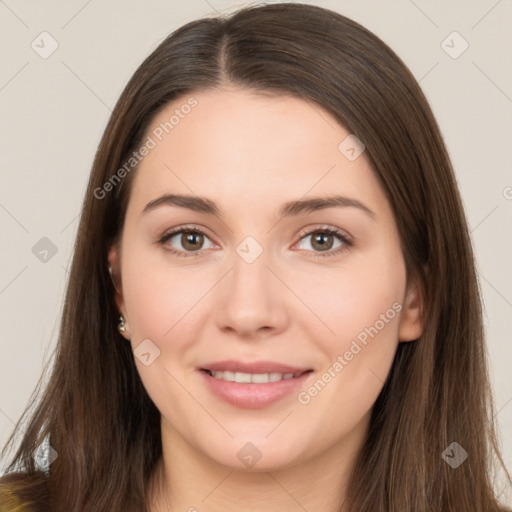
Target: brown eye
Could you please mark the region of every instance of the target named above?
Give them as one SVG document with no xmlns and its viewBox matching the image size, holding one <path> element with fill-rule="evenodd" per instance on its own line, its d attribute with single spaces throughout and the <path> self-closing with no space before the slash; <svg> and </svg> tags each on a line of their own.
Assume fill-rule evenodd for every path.
<svg viewBox="0 0 512 512">
<path fill-rule="evenodd" d="M 183 248 L 188 251 L 193 251 L 197 250 L 201 248 L 204 242 L 204 237 L 201 233 L 190 231 L 184 231 L 181 237 L 181 243 Z"/>
<path fill-rule="evenodd" d="M 181 256 L 187 256 L 194 252 L 200 254 L 204 252 L 203 249 L 210 249 L 215 245 L 206 234 L 198 229 L 184 228 L 177 229 L 170 233 L 165 234 L 159 241 L 160 244 L 165 246 L 167 250 Z"/>
<path fill-rule="evenodd" d="M 298 248 L 309 250 L 315 252 L 324 252 L 331 251 L 333 254 L 339 248 L 349 244 L 347 239 L 340 233 L 331 229 L 322 229 L 317 229 L 305 234 L 298 243 L 304 246 Z"/>
<path fill-rule="evenodd" d="M 331 249 L 334 243 L 334 236 L 331 234 L 322 232 L 318 232 L 312 235 L 311 243 L 312 247 L 318 250 L 322 251 Z"/>
</svg>

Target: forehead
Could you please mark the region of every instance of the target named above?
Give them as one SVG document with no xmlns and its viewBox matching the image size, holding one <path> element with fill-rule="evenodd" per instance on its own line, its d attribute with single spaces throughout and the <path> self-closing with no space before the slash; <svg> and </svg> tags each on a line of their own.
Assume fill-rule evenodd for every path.
<svg viewBox="0 0 512 512">
<path fill-rule="evenodd" d="M 263 96 L 251 91 L 230 89 L 216 92 L 198 92 L 183 96 L 169 104 L 153 119 L 145 135 L 153 141 L 152 148 L 136 170 L 131 197 L 139 212 L 148 201 L 163 193 L 176 192 L 212 197 L 216 202 L 261 209 L 274 203 L 302 197 L 308 194 L 315 195 L 341 193 L 361 197 L 362 193 L 367 201 L 377 203 L 385 200 L 365 153 L 351 162 L 342 151 L 352 135 L 331 114 L 315 103 L 289 95 Z"/>
</svg>

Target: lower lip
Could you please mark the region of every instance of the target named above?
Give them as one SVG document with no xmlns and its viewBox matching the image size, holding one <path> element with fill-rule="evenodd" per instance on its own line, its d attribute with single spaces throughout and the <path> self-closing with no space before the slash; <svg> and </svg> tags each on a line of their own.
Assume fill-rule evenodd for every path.
<svg viewBox="0 0 512 512">
<path fill-rule="evenodd" d="M 271 404 L 296 391 L 305 381 L 310 376 L 312 372 L 306 372 L 295 378 L 262 384 L 254 383 L 240 383 L 228 381 L 210 376 L 206 371 L 200 371 L 210 390 L 217 396 L 227 402 L 237 407 L 252 409 L 262 408 Z"/>
</svg>

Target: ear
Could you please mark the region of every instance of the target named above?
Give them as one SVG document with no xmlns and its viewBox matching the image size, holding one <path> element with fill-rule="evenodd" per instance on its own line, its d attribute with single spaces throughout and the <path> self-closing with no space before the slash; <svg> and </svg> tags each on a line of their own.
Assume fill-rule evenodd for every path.
<svg viewBox="0 0 512 512">
<path fill-rule="evenodd" d="M 122 282 L 120 268 L 120 250 L 118 244 L 114 244 L 109 250 L 108 259 L 109 266 L 112 268 L 111 277 L 113 282 L 115 293 L 115 300 L 119 313 L 127 320 L 127 316 L 122 289 Z"/>
<path fill-rule="evenodd" d="M 425 303 L 419 279 L 411 279 L 408 283 L 400 319 L 399 332 L 399 341 L 404 342 L 417 340 L 422 335 L 424 328 L 424 313 Z"/>
</svg>

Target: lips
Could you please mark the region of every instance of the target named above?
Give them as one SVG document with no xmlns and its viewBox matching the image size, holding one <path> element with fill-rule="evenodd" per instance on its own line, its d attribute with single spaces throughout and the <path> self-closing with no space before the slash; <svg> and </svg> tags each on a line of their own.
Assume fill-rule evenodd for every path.
<svg viewBox="0 0 512 512">
<path fill-rule="evenodd" d="M 309 368 L 293 366 L 269 361 L 263 361 L 248 363 L 231 360 L 205 364 L 198 368 L 207 386 L 213 394 L 225 401 L 237 407 L 253 409 L 267 406 L 290 395 L 308 379 L 313 370 Z"/>
<path fill-rule="evenodd" d="M 223 361 L 209 363 L 199 368 L 201 370 L 213 372 L 235 372 L 254 374 L 278 373 L 283 374 L 300 374 L 311 369 L 312 368 L 292 366 L 275 362 L 267 361 L 261 361 L 248 363 L 234 360 L 227 360 Z"/>
</svg>

